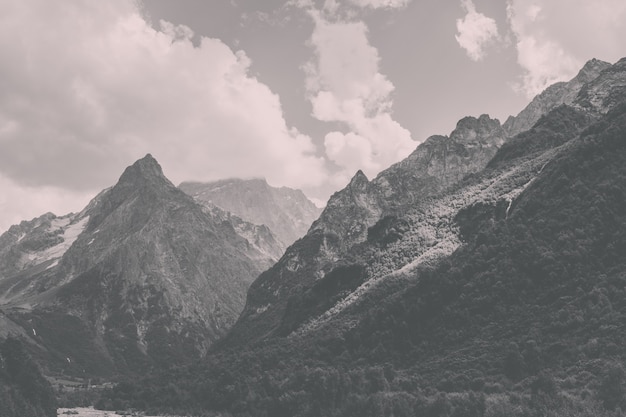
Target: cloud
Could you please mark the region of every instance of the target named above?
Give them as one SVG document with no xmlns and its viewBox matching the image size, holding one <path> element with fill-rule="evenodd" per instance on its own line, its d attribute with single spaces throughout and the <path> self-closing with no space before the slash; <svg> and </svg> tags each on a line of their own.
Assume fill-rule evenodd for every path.
<svg viewBox="0 0 626 417">
<path fill-rule="evenodd" d="M 361 7 L 368 7 L 374 9 L 389 9 L 406 7 L 412 0 L 349 0 L 351 4 Z"/>
<path fill-rule="evenodd" d="M 24 220 L 29 220 L 51 211 L 51 207 L 56 208 L 58 214 L 65 214 L 82 209 L 93 197 L 93 193 L 68 190 L 63 188 L 50 186 L 38 187 L 25 187 L 7 178 L 0 175 L 0 188 L 2 191 L 0 198 L 0 233 L 6 230 L 13 224 L 18 224 Z"/>
<path fill-rule="evenodd" d="M 462 5 L 467 13 L 463 19 L 457 19 L 456 24 L 458 33 L 455 37 L 458 43 L 466 52 L 470 59 L 477 61 L 482 60 L 485 55 L 485 48 L 499 39 L 497 27 L 495 20 L 477 12 L 472 0 L 462 0 Z"/>
<path fill-rule="evenodd" d="M 360 9 L 385 10 L 390 10 L 404 8 L 413 0 L 350 0 L 346 1 L 334 0 L 325 0 L 322 9 L 323 12 L 330 16 L 336 17 L 342 15 L 354 17 Z M 315 3 L 311 0 L 291 0 L 288 4 L 304 9 L 315 9 Z"/>
<path fill-rule="evenodd" d="M 0 1 L 0 63 L 0 175 L 17 186 L 44 187 L 94 193 L 115 181 L 124 167 L 149 152 L 157 158 L 170 178 L 176 182 L 188 179 L 204 180 L 232 176 L 244 177 L 263 176 L 274 184 L 301 187 L 318 185 L 327 177 L 324 159 L 318 156 L 312 140 L 285 123 L 279 97 L 249 73 L 250 61 L 243 51 L 233 51 L 218 39 L 196 38 L 188 27 L 161 22 L 158 31 L 146 21 L 133 0 L 113 0 L 105 2 L 70 2 L 54 3 L 44 0 Z M 5 202 L 4 212 L 19 209 Z"/>
<path fill-rule="evenodd" d="M 374 176 L 381 170 L 408 155 L 416 146 L 409 132 L 393 119 L 391 114 L 393 85 L 379 70 L 380 59 L 377 49 L 370 45 L 367 36 L 367 27 L 362 21 L 348 22 L 343 21 L 329 22 L 317 12 L 311 11 L 316 26 L 309 42 L 315 50 L 315 59 L 307 66 L 307 88 L 313 109 L 312 113 L 315 118 L 328 122 L 339 122 L 347 128 L 347 132 L 334 131 L 327 134 L 324 142 L 327 156 L 344 170 L 337 180 L 343 182 L 358 169 L 362 169 L 369 176 Z"/>
<path fill-rule="evenodd" d="M 553 0 L 549 1 L 525 0 L 509 0 L 507 4 L 508 21 L 515 41 L 518 62 L 524 73 L 517 87 L 529 97 L 536 95 L 552 83 L 572 78 L 587 60 L 595 58 L 613 62 L 626 55 L 623 41 L 626 37 L 626 3 L 622 0 L 602 0 L 591 2 L 584 0 Z"/>
</svg>

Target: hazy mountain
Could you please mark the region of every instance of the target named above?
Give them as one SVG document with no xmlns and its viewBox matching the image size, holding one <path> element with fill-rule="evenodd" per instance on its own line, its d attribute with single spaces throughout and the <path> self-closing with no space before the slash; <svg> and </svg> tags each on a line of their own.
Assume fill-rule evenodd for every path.
<svg viewBox="0 0 626 417">
<path fill-rule="evenodd" d="M 261 275 L 250 287 L 245 310 L 225 340 L 210 353 L 203 368 L 193 378 L 179 377 L 175 380 L 182 393 L 165 401 L 152 397 L 162 409 L 227 411 L 240 416 L 374 416 L 617 415 L 626 405 L 626 385 L 623 323 L 626 319 L 626 164 L 626 62 L 625 58 L 583 84 L 573 100 L 541 115 L 529 129 L 507 139 L 500 124 L 485 117 L 464 120 L 449 137 L 431 137 L 407 158 L 370 181 L 359 171 L 347 187 L 332 196 L 325 210 L 304 238 L 289 247 L 279 262 Z M 140 399 L 172 380 L 158 379 L 133 386 Z M 123 392 L 113 390 L 107 398 L 122 398 Z"/>
<path fill-rule="evenodd" d="M 186 182 L 180 184 L 179 188 L 193 197 L 199 202 L 211 204 L 236 215 L 249 222 L 259 225 L 267 225 L 283 244 L 285 248 L 306 234 L 311 224 L 319 215 L 321 210 L 312 203 L 300 190 L 296 190 L 286 187 L 272 187 L 263 179 L 244 180 L 240 179 L 229 179 L 208 183 Z"/>
<path fill-rule="evenodd" d="M 280 252 L 273 236 L 265 227 L 252 225 L 218 209 L 210 210 L 200 205 L 169 182 L 156 161 L 149 154 L 126 169 L 115 186 L 102 192 L 80 213 L 60 217 L 50 214 L 12 227 L 0 237 L 0 297 L 2 308 L 12 321 L 23 328 L 54 371 L 97 374 L 144 370 L 152 366 L 166 366 L 198 357 L 233 324 L 243 307 L 248 286 L 257 275 L 272 264 Z"/>
</svg>

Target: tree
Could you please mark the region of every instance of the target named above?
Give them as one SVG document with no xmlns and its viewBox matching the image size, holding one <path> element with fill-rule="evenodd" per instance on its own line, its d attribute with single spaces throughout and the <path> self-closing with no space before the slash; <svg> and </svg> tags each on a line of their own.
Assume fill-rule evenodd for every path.
<svg viewBox="0 0 626 417">
<path fill-rule="evenodd" d="M 619 364 L 612 366 L 609 368 L 600 385 L 598 392 L 598 396 L 606 409 L 613 410 L 624 403 L 625 391 L 625 373 L 623 367 Z"/>
</svg>

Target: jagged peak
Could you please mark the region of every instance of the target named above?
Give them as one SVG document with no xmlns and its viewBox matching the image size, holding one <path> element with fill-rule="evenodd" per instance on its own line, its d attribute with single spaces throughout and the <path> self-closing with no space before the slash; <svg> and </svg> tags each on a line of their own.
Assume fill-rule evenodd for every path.
<svg viewBox="0 0 626 417">
<path fill-rule="evenodd" d="M 134 164 L 127 168 L 127 172 L 129 170 L 137 171 L 144 175 L 151 176 L 163 176 L 163 172 L 161 166 L 153 156 L 149 153 L 142 158 L 136 161 Z"/>
<path fill-rule="evenodd" d="M 477 126 L 481 125 L 500 126 L 500 121 L 496 118 L 492 118 L 487 114 L 482 114 L 477 118 L 472 116 L 468 116 L 464 117 L 457 122 L 456 129 L 467 127 L 471 128 L 475 128 Z"/>
<path fill-rule="evenodd" d="M 348 185 L 348 187 L 352 188 L 360 188 L 368 184 L 369 184 L 369 180 L 362 170 L 359 169 L 355 174 L 350 181 Z"/>
<path fill-rule="evenodd" d="M 149 152 L 146 156 L 138 160 L 130 166 L 126 168 L 119 180 L 117 185 L 128 183 L 136 184 L 137 183 L 152 182 L 156 181 L 161 182 L 165 181 L 169 184 L 169 180 L 164 175 L 161 166 L 153 156 Z"/>
<path fill-rule="evenodd" d="M 483 114 L 477 118 L 469 116 L 463 118 L 458 121 L 455 130 L 449 135 L 451 140 L 465 142 L 488 137 L 501 128 L 500 121 L 496 118 L 492 118 L 487 114 Z"/>
<path fill-rule="evenodd" d="M 598 73 L 607 68 L 611 67 L 610 63 L 596 59 L 597 58 L 593 58 L 585 63 L 585 64 L 574 78 L 576 80 L 583 82 L 583 83 L 588 82 L 595 78 L 598 74 Z"/>
<path fill-rule="evenodd" d="M 585 63 L 581 70 L 581 71 L 588 70 L 593 68 L 602 67 L 607 67 L 611 65 L 610 63 L 594 58 L 592 58 Z"/>
<path fill-rule="evenodd" d="M 173 191 L 179 191 L 181 195 L 185 196 L 185 194 L 175 188 L 175 186 L 165 177 L 159 164 L 149 153 L 146 156 L 138 160 L 130 166 L 126 168 L 115 186 L 103 191 L 95 197 L 81 213 L 81 215 L 89 214 L 91 217 L 89 228 L 96 227 L 102 219 L 118 206 L 129 199 L 147 192 L 151 194 L 162 195 L 170 194 Z"/>
</svg>

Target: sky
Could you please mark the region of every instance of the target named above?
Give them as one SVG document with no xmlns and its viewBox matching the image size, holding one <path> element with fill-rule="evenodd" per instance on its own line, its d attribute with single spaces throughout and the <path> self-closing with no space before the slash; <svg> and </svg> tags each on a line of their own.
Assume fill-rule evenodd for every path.
<svg viewBox="0 0 626 417">
<path fill-rule="evenodd" d="M 143 0 L 110 0 L 103 2 L 84 0 L 0 0 L 0 234 L 12 225 L 50 211 L 58 215 L 80 211 L 99 191 L 116 183 L 124 168 L 150 152 L 160 163 L 171 182 L 263 177 L 272 185 L 299 188 L 320 206 L 360 169 L 370 178 L 410 153 L 431 134 L 450 134 L 459 119 L 486 113 L 503 121 L 516 114 L 538 93 L 553 82 L 571 79 L 591 57 L 613 62 L 626 55 L 626 1 L 622 0 L 317 0 Z"/>
</svg>

